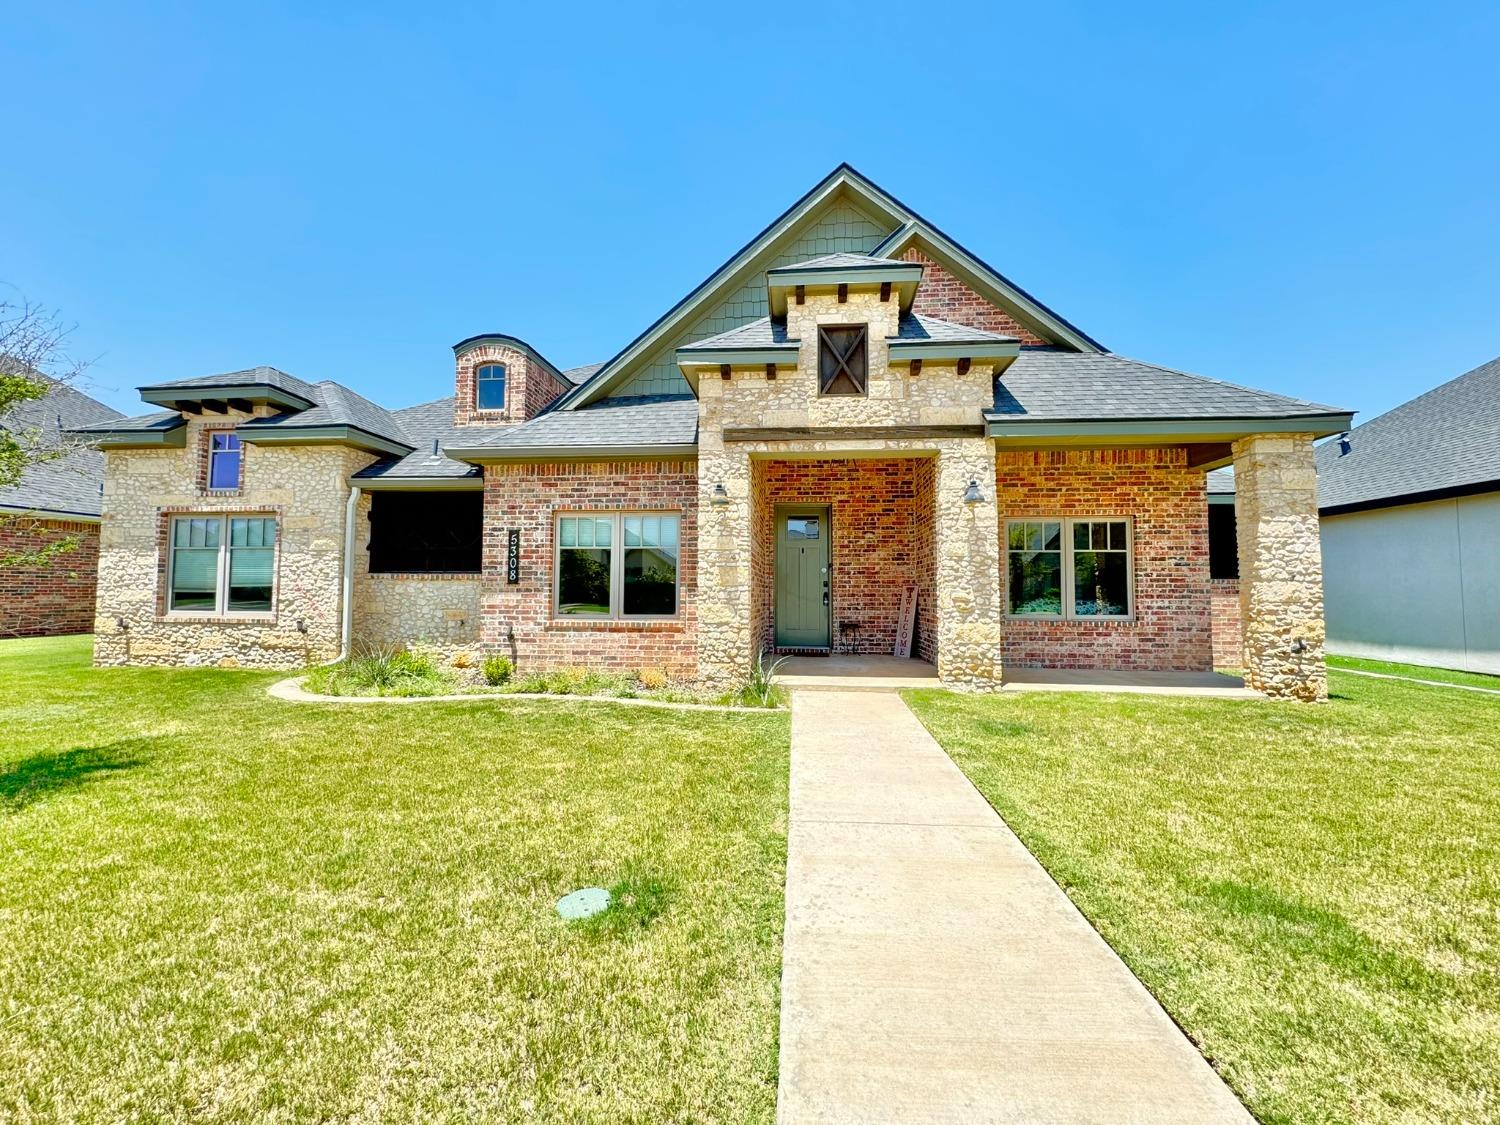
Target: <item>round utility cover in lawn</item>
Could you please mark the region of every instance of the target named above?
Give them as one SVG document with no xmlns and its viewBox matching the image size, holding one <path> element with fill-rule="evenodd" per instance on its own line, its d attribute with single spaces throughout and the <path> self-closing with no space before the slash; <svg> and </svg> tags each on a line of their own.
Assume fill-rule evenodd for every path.
<svg viewBox="0 0 1500 1125">
<path fill-rule="evenodd" d="M 610 894 L 605 888 L 591 887 L 575 891 L 558 900 L 556 908 L 560 916 L 569 920 L 588 918 L 605 910 L 610 904 Z"/>
</svg>

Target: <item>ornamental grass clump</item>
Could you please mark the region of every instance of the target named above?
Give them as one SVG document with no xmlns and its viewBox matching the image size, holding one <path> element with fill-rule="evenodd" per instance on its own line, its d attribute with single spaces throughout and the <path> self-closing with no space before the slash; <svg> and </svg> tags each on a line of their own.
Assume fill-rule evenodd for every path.
<svg viewBox="0 0 1500 1125">
<path fill-rule="evenodd" d="M 307 690 L 319 694 L 338 696 L 423 696 L 441 694 L 454 688 L 451 677 L 439 669 L 429 656 L 393 646 L 373 646 L 337 663 L 316 668 L 309 672 L 305 684 Z"/>
</svg>

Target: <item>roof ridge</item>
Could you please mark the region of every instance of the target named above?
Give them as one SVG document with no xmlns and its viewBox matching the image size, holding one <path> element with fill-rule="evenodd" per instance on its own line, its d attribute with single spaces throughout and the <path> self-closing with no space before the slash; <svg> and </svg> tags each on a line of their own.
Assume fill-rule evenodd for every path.
<svg viewBox="0 0 1500 1125">
<path fill-rule="evenodd" d="M 1442 392 L 1449 390 L 1457 384 L 1482 373 L 1491 374 L 1485 370 L 1494 367 L 1496 375 L 1500 375 L 1500 355 L 1401 403 L 1361 424 L 1350 431 L 1352 437 L 1358 431 L 1370 432 L 1369 427 L 1376 427 L 1381 423 L 1411 409 Z"/>
</svg>

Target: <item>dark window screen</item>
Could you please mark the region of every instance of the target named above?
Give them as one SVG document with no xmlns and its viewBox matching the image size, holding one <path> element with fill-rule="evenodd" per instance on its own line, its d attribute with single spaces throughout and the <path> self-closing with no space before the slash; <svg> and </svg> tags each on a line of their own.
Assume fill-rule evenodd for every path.
<svg viewBox="0 0 1500 1125">
<path fill-rule="evenodd" d="M 480 572 L 482 561 L 483 492 L 477 490 L 445 492 L 372 492 L 369 557 L 371 573 L 426 572 Z"/>
<path fill-rule="evenodd" d="M 1211 578 L 1238 578 L 1237 537 L 1235 515 L 1235 507 L 1231 504 L 1210 504 L 1208 509 L 1209 519 L 1208 531 Z"/>
</svg>

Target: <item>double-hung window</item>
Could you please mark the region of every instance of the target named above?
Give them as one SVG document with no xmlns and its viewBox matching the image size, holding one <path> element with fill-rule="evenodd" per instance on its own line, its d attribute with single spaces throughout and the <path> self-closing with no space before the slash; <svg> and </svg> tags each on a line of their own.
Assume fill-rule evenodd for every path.
<svg viewBox="0 0 1500 1125">
<path fill-rule="evenodd" d="M 273 608 L 277 523 L 273 517 L 251 516 L 182 516 L 173 518 L 170 529 L 169 590 L 168 608 L 175 612 L 196 612 L 222 614 L 270 612 Z"/>
<path fill-rule="evenodd" d="M 1051 518 L 1007 520 L 1008 610 L 1011 616 L 1099 620 L 1130 618 L 1133 611 L 1131 521 L 1117 518 L 1057 519 Z"/>
<path fill-rule="evenodd" d="M 499 411 L 505 408 L 507 369 L 504 364 L 491 364 L 479 367 L 476 373 L 476 407 L 480 410 L 490 410 Z"/>
<path fill-rule="evenodd" d="M 560 515 L 556 520 L 555 611 L 561 617 L 629 619 L 675 617 L 679 608 L 679 544 L 680 518 L 676 513 L 638 513 L 597 513 Z"/>
<path fill-rule="evenodd" d="M 232 432 L 210 432 L 209 439 L 208 489 L 213 490 L 234 490 L 240 488 L 241 478 L 242 452 L 240 439 Z"/>
</svg>

